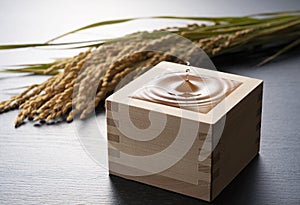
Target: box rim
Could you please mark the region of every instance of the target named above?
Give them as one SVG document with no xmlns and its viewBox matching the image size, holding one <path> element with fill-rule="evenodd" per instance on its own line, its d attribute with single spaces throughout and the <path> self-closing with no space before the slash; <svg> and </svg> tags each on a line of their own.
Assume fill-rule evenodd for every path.
<svg viewBox="0 0 300 205">
<path fill-rule="evenodd" d="M 150 79 L 167 71 L 172 67 L 172 70 L 179 70 L 186 69 L 188 67 L 185 65 L 162 61 L 158 64 L 145 73 L 129 83 L 111 95 L 106 99 L 106 102 L 109 101 L 131 106 L 143 108 L 152 111 L 159 111 L 159 112 L 195 121 L 200 121 L 209 124 L 214 124 L 220 120 L 224 116 L 236 105 L 253 90 L 264 81 L 258 79 L 212 70 L 190 66 L 188 68 L 193 70 L 197 72 L 197 74 L 201 75 L 223 78 L 236 81 L 243 83 L 233 91 L 207 113 L 206 114 L 202 113 L 161 104 L 158 103 L 131 98 L 128 93 L 132 93 L 140 88 L 140 84 L 142 84 L 150 78 Z"/>
</svg>

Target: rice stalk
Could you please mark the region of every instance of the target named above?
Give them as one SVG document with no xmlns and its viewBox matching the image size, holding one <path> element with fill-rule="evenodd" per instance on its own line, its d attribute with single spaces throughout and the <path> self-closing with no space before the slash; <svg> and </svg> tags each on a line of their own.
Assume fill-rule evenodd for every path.
<svg viewBox="0 0 300 205">
<path fill-rule="evenodd" d="M 83 27 L 59 36 L 42 44 L 2 45 L 0 49 L 13 49 L 40 46 L 71 46 L 88 47 L 87 51 L 70 58 L 59 60 L 52 63 L 32 65 L 19 69 L 8 69 L 7 72 L 29 72 L 37 74 L 54 75 L 42 84 L 29 86 L 20 94 L 0 103 L 0 113 L 15 109 L 22 109 L 18 115 L 14 125 L 18 127 L 27 119 L 49 123 L 57 121 L 65 121 L 70 122 L 77 116 L 85 120 L 105 99 L 110 93 L 134 79 L 161 61 L 168 61 L 185 64 L 186 56 L 193 57 L 198 49 L 186 47 L 183 41 L 173 37 L 177 35 L 189 40 L 205 51 L 208 56 L 213 58 L 217 56 L 241 52 L 251 49 L 256 51 L 270 45 L 280 45 L 284 47 L 258 65 L 267 63 L 300 44 L 300 26 L 299 11 L 281 13 L 263 14 L 241 17 L 223 17 L 215 18 L 162 16 L 151 18 L 180 19 L 211 22 L 212 25 L 194 23 L 183 27 L 169 27 L 149 32 L 138 32 L 114 39 L 101 39 L 90 41 L 56 44 L 52 42 L 67 35 L 92 28 L 112 24 L 117 24 L 135 20 L 135 18 L 100 22 Z M 89 43 L 82 46 L 81 43 Z"/>
</svg>

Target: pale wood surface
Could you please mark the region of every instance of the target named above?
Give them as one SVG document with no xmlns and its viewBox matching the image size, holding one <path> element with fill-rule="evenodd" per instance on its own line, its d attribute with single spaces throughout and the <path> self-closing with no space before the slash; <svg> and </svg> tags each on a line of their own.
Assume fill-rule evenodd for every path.
<svg viewBox="0 0 300 205">
<path fill-rule="evenodd" d="M 261 128 L 261 113 L 263 85 L 261 84 L 246 97 L 233 109 L 226 115 L 226 120 L 224 129 L 222 133 L 222 137 L 213 152 L 212 162 L 213 166 L 212 173 L 212 197 L 213 199 L 239 174 L 258 153 L 260 140 Z"/>
<path fill-rule="evenodd" d="M 0 204 L 140 204 L 205 204 L 207 203 L 176 194 L 114 177 L 109 177 L 106 170 L 100 167 L 90 159 L 81 146 L 75 134 L 74 123 L 40 127 L 34 127 L 29 124 L 16 130 L 12 124 L 17 114 L 16 111 L 0 115 Z M 213 204 L 299 204 L 300 176 L 300 129 L 299 125 L 300 117 L 300 77 L 299 60 L 300 49 L 279 60 L 260 69 L 252 67 L 261 59 L 256 57 L 246 60 L 235 57 L 226 61 L 220 61 L 216 64 L 220 70 L 265 80 L 264 88 L 261 153 L 259 157 L 244 170 L 221 194 Z M 106 19 L 129 16 L 171 15 L 241 15 L 250 13 L 294 9 L 299 9 L 299 1 L 286 1 L 267 2 L 257 1 L 227 1 L 225 5 L 219 6 L 213 1 L 189 2 L 184 6 L 180 4 L 172 4 L 174 10 L 169 8 L 171 3 L 163 3 L 152 10 L 148 5 L 128 6 L 124 9 L 124 3 L 117 9 L 114 4 L 109 11 L 106 5 L 100 4 L 96 6 L 83 2 L 81 14 L 73 15 L 79 8 L 73 1 L 63 7 L 61 1 L 53 2 L 40 1 L 39 7 L 28 1 L 5 1 L 9 4 L 13 4 L 12 9 L 5 12 L 1 11 L 1 26 L 5 25 L 1 31 L 1 42 L 22 42 L 37 41 L 41 42 L 70 29 L 96 21 L 100 17 Z M 29 76 L 16 78 L 0 73 L 0 100 L 6 99 L 17 91 L 7 89 L 42 81 L 46 78 L 39 76 Z M 42 53 L 38 50 L 33 54 L 25 50 L 6 53 L 1 53 L 1 65 L 7 64 L 12 61 L 16 63 L 21 63 L 32 55 L 31 61 L 24 61 L 31 63 Z M 15 58 L 25 52 L 29 53 L 21 60 Z M 140 8 L 134 12 L 128 12 L 129 8 L 133 9 Z M 104 118 L 104 114 L 99 114 L 99 120 Z M 1 5 L 1 9 L 8 9 L 6 5 Z M 94 9 L 88 12 L 87 7 Z M 82 20 L 82 15 L 88 19 Z"/>
<path fill-rule="evenodd" d="M 260 140 L 263 85 L 262 80 L 236 75 L 167 62 L 161 62 L 150 70 L 106 99 L 107 134 L 115 137 L 108 137 L 108 147 L 109 171 L 115 175 L 152 185 L 161 188 L 208 201 L 212 201 L 246 166 L 258 153 Z M 171 73 L 184 73 L 189 68 L 195 74 L 201 77 L 209 77 L 239 81 L 240 85 L 207 113 L 197 112 L 163 105 L 159 103 L 131 98 L 138 89 L 144 89 L 148 82 L 160 75 L 167 75 Z M 208 166 L 203 166 L 199 157 L 203 152 L 212 153 L 204 157 L 211 162 Z M 179 147 L 174 147 L 175 141 L 183 137 Z M 143 172 L 142 177 L 136 177 L 137 169 Z M 163 167 L 162 171 L 149 171 L 156 167 Z M 162 177 L 169 179 L 169 183 L 163 183 Z M 143 140 L 143 136 L 157 138 Z M 183 155 L 176 155 L 181 151 L 188 151 Z M 156 155 L 154 161 L 146 157 Z M 218 135 L 220 129 L 222 129 L 222 136 Z M 210 125 L 211 129 L 202 129 Z M 219 161 L 212 156 L 219 156 Z M 193 130 L 192 123 L 197 125 Z M 168 165 L 174 159 L 178 160 Z M 204 135 L 204 140 L 199 137 Z M 135 161 L 130 157 L 135 156 Z M 138 129 L 144 129 L 141 133 Z M 189 142 L 193 143 L 186 147 Z M 148 164 L 146 168 L 144 163 Z"/>
<path fill-rule="evenodd" d="M 10 112 L 0 116 L 1 127 L 0 142 L 0 199 L 4 204 L 13 203 L 25 204 L 44 203 L 65 203 L 74 204 L 78 203 L 93 204 L 139 204 L 143 202 L 147 204 L 180 204 L 184 203 L 195 204 L 206 204 L 200 201 L 158 189 L 135 183 L 114 177 L 108 177 L 107 171 L 95 164 L 85 153 L 76 137 L 73 124 L 67 124 L 39 127 L 33 127 L 30 123 L 15 130 L 12 123 L 18 112 Z M 299 140 L 300 136 L 299 122 L 300 106 L 299 102 L 300 90 L 299 50 L 288 55 L 287 59 L 283 59 L 261 68 L 255 68 L 248 66 L 255 64 L 254 59 L 247 62 L 237 62 L 233 67 L 228 60 L 229 67 L 223 60 L 223 70 L 265 80 L 264 88 L 261 155 L 230 184 L 215 201 L 215 204 L 275 204 L 282 203 L 297 204 L 300 200 L 299 196 L 300 166 Z M 30 82 L 39 82 L 43 79 L 39 76 L 30 76 L 19 78 L 10 78 L 1 73 L 1 99 L 5 99 L 15 91 L 4 90 L 7 88 L 21 86 Z M 104 119 L 104 115 L 100 114 L 99 118 Z"/>
</svg>

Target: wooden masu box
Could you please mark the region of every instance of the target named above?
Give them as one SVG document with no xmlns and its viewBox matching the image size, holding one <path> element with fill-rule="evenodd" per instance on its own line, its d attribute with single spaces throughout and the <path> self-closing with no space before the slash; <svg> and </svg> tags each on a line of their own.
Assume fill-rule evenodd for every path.
<svg viewBox="0 0 300 205">
<path fill-rule="evenodd" d="M 109 173 L 121 177 L 150 185 L 207 201 L 212 201 L 241 171 L 259 152 L 262 104 L 263 81 L 246 77 L 166 62 L 162 62 L 128 84 L 107 98 L 106 105 Z M 179 73 L 184 73 L 187 69 L 204 80 L 200 86 L 205 86 L 207 80 L 208 87 L 212 81 L 212 87 L 225 79 L 222 97 L 214 91 L 208 92 L 212 97 L 219 96 L 210 107 L 206 100 L 198 97 L 203 104 L 203 108 L 199 105 L 199 112 L 184 106 L 176 106 L 159 102 L 157 99 L 151 100 L 151 93 L 160 89 L 163 94 L 173 94 L 163 88 L 155 87 L 148 82 L 165 83 L 158 81 L 160 77 L 175 75 Z"/>
</svg>

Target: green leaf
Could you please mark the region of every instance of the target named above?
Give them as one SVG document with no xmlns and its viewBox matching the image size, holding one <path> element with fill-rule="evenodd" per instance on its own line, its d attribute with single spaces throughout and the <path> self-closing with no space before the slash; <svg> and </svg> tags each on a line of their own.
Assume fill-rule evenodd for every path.
<svg viewBox="0 0 300 205">
<path fill-rule="evenodd" d="M 105 39 L 98 39 L 100 40 L 95 40 L 81 41 L 75 42 L 57 43 L 39 43 L 21 44 L 14 44 L 0 45 L 0 50 L 17 49 L 24 48 L 41 47 L 48 47 L 63 46 L 72 45 L 88 43 L 93 43 L 98 42 L 105 41 Z"/>
<path fill-rule="evenodd" d="M 295 11 L 279 12 L 262 13 L 254 14 L 247 16 L 250 17 L 262 17 L 277 16 L 293 15 L 298 15 L 300 14 L 300 10 L 295 10 Z"/>
<path fill-rule="evenodd" d="M 28 73 L 39 74 L 43 74 L 44 76 L 44 71 L 46 70 L 55 64 L 57 62 L 51 62 L 53 63 L 37 64 L 33 64 L 23 65 L 27 67 L 23 68 L 11 69 L 7 69 L 1 70 L 1 72 L 16 73 Z M 52 72 L 51 71 L 50 75 L 53 75 L 58 73 L 58 70 L 56 70 Z"/>
<path fill-rule="evenodd" d="M 141 19 L 166 19 L 187 20 L 191 20 L 200 21 L 213 22 L 220 23 L 224 22 L 229 23 L 244 23 L 248 22 L 249 23 L 254 22 L 257 20 L 253 17 L 262 16 L 267 16 L 265 17 L 271 16 L 282 15 L 280 16 L 289 15 L 298 15 L 300 11 L 293 11 L 289 12 L 281 12 L 271 13 L 252 15 L 241 17 L 207 17 L 185 16 L 163 16 L 143 17 L 131 18 L 114 20 L 104 21 L 99 22 L 88 25 L 71 31 L 58 36 L 46 42 L 46 44 L 54 41 L 71 34 L 88 29 L 102 26 L 109 25 L 117 24 Z"/>
<path fill-rule="evenodd" d="M 115 24 L 126 22 L 138 19 L 139 18 L 127 18 L 129 19 L 124 19 L 112 20 L 99 22 L 88 25 L 71 31 L 58 36 L 46 42 L 46 44 L 54 41 L 58 39 L 66 36 L 73 33 L 77 33 L 76 32 L 88 29 L 101 26 Z"/>
<path fill-rule="evenodd" d="M 268 63 L 284 53 L 295 47 L 296 47 L 300 45 L 300 39 L 297 40 L 289 44 L 271 56 L 267 58 L 257 65 L 257 67 L 259 67 Z"/>
<path fill-rule="evenodd" d="M 43 69 L 33 69 L 27 68 L 23 68 L 21 69 L 9 69 L 3 70 L 0 72 L 15 73 L 31 73 L 39 75 L 45 75 L 47 74 L 45 74 Z M 46 75 L 53 75 L 54 75 L 60 72 L 58 71 L 56 71 L 56 70 L 52 72 Z"/>
<path fill-rule="evenodd" d="M 173 32 L 184 36 L 192 40 L 196 40 L 223 34 L 231 33 L 249 28 L 255 30 L 253 34 L 245 36 L 232 43 L 231 48 L 227 48 L 219 53 L 224 54 L 229 53 L 233 50 L 241 50 L 249 48 L 252 45 L 263 45 L 278 41 L 278 37 L 291 41 L 299 38 L 299 19 L 300 11 L 292 11 L 288 12 L 278 12 L 274 13 L 258 14 L 240 17 L 206 17 L 184 16 L 160 16 L 135 18 L 131 18 L 99 22 L 82 27 L 61 35 L 44 43 L 18 44 L 4 45 L 0 45 L 0 50 L 9 49 L 13 49 L 35 47 L 51 47 L 68 46 L 62 48 L 69 49 L 73 49 L 91 47 L 97 47 L 105 44 L 134 38 L 138 35 L 142 35 L 143 38 L 150 38 L 156 35 L 160 35 L 160 32 L 143 33 L 145 34 L 137 33 L 131 34 L 123 37 L 111 39 L 102 39 L 85 41 L 58 43 L 50 43 L 53 41 L 76 32 L 88 29 L 102 26 L 122 23 L 140 19 L 169 19 L 202 21 L 215 23 L 217 24 L 196 28 L 191 30 L 190 27 L 183 27 Z M 23 65 L 24 67 L 17 69 L 7 69 L 0 72 L 29 72 L 37 74 L 44 74 L 44 71 L 53 65 L 59 62 L 59 60 L 48 64 L 43 64 Z M 58 72 L 57 70 L 50 74 L 54 74 Z M 259 17 L 266 17 L 264 18 L 257 18 Z"/>
<path fill-rule="evenodd" d="M 233 22 L 245 20 L 249 20 L 251 18 L 247 17 L 215 17 L 217 18 L 211 17 L 191 17 L 173 16 L 156 16 L 152 17 L 143 17 L 131 18 L 114 20 L 97 22 L 71 31 L 58 36 L 54 38 L 47 41 L 46 44 L 50 43 L 61 38 L 74 33 L 88 29 L 107 25 L 117 24 L 141 19 L 168 19 L 187 20 L 203 21 L 214 22 L 224 22 L 222 21 L 229 22 Z"/>
</svg>

